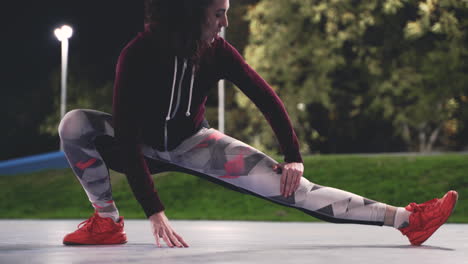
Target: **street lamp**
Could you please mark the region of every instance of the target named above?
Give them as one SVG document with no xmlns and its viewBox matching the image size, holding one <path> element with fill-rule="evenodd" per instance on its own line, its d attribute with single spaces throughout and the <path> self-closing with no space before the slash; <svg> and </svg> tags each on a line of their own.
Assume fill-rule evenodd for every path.
<svg viewBox="0 0 468 264">
<path fill-rule="evenodd" d="M 224 133 L 225 129 L 225 83 L 224 79 L 223 79 L 219 81 L 218 86 L 218 130 L 222 133 Z M 225 28 L 223 27 L 220 34 L 222 38 L 225 38 Z"/>
<path fill-rule="evenodd" d="M 73 31 L 71 27 L 67 25 L 64 25 L 60 28 L 56 28 L 54 32 L 55 35 L 61 43 L 61 97 L 60 114 L 61 120 L 65 114 L 66 108 L 66 82 L 67 76 L 68 54 L 68 40 L 72 35 Z M 60 150 L 64 151 L 62 144 L 60 144 Z"/>
<path fill-rule="evenodd" d="M 61 98 L 61 102 L 60 111 L 61 119 L 65 115 L 66 107 L 66 83 L 67 75 L 68 53 L 68 39 L 72 36 L 73 30 L 70 26 L 64 25 L 60 28 L 56 28 L 54 32 L 55 35 L 61 43 Z"/>
</svg>

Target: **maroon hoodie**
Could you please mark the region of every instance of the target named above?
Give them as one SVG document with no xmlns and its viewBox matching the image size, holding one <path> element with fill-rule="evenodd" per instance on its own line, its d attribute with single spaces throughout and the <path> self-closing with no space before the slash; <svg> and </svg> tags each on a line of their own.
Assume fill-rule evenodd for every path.
<svg viewBox="0 0 468 264">
<path fill-rule="evenodd" d="M 141 150 L 141 144 L 149 145 L 161 151 L 173 149 L 185 139 L 196 133 L 205 123 L 205 105 L 209 89 L 215 86 L 220 79 L 229 80 L 242 90 L 262 112 L 275 132 L 287 162 L 302 162 L 297 139 L 289 118 L 282 102 L 272 89 L 244 60 L 237 50 L 222 38 L 217 38 L 203 54 L 197 68 L 188 61 L 171 54 L 167 46 L 153 33 L 146 31 L 137 35 L 122 51 L 118 60 L 114 87 L 113 108 L 113 119 L 117 143 L 122 150 L 121 157 L 123 168 L 133 192 L 148 217 L 165 209 L 154 188 L 152 178 Z"/>
</svg>

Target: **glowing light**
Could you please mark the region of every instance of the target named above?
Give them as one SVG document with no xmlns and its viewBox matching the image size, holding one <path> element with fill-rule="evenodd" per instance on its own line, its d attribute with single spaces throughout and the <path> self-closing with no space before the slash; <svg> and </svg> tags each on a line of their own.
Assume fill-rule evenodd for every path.
<svg viewBox="0 0 468 264">
<path fill-rule="evenodd" d="M 60 28 L 55 29 L 54 33 L 56 37 L 57 37 L 59 41 L 67 40 L 68 39 L 72 36 L 73 32 L 73 30 L 70 26 L 66 25 L 64 25 Z"/>
</svg>

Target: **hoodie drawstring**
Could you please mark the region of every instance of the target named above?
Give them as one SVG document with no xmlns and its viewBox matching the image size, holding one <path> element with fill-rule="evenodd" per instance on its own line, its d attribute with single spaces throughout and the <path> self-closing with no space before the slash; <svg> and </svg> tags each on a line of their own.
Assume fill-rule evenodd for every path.
<svg viewBox="0 0 468 264">
<path fill-rule="evenodd" d="M 170 100 L 169 109 L 166 117 L 166 121 L 170 120 L 170 115 L 172 108 L 173 99 L 175 88 L 176 79 L 177 75 L 177 70 L 178 60 L 176 55 L 174 65 L 174 71 L 173 80 L 171 96 Z"/>
<path fill-rule="evenodd" d="M 170 119 L 173 119 L 177 112 L 178 111 L 181 97 L 182 84 L 184 79 L 186 67 L 187 67 L 187 62 L 184 58 L 184 65 L 183 63 L 182 73 L 179 82 L 178 88 L 178 92 L 176 106 L 174 107 L 174 111 L 170 117 Z"/>
<path fill-rule="evenodd" d="M 165 150 L 168 151 L 168 121 L 174 118 L 177 112 L 179 105 L 181 97 L 181 88 L 183 81 L 185 72 L 187 65 L 187 61 L 185 58 L 181 76 L 178 87 L 179 91 L 178 92 L 178 96 L 176 105 L 174 108 L 174 112 L 171 117 L 171 115 L 176 83 L 177 78 L 178 60 L 177 56 L 175 56 L 174 63 L 174 72 L 172 86 L 171 95 L 168 112 L 166 118 L 164 129 L 164 138 Z M 194 80 L 195 70 L 195 64 L 192 67 L 191 81 L 190 83 L 189 98 L 187 110 L 185 114 L 188 118 L 191 115 L 190 110 L 192 98 Z"/>
<path fill-rule="evenodd" d="M 171 115 L 174 98 L 175 88 L 176 86 L 177 76 L 178 60 L 177 55 L 174 60 L 174 73 L 173 78 L 171 95 L 169 107 L 168 112 L 166 117 L 166 121 L 168 121 L 174 118 L 177 112 L 180 103 L 181 93 L 181 88 L 183 81 L 187 65 L 187 61 L 188 60 L 184 59 L 184 65 L 183 65 L 181 77 L 179 81 L 178 87 L 178 91 L 177 102 L 174 108 L 174 113 Z M 193 87 L 195 75 L 195 65 L 192 66 L 189 94 L 188 104 L 187 109 L 185 114 L 188 118 L 191 115 L 190 110 L 192 98 L 193 91 Z"/>
<path fill-rule="evenodd" d="M 193 86 L 194 80 L 195 69 L 195 65 L 193 65 L 192 68 L 191 80 L 190 85 L 189 97 L 187 110 L 186 112 L 186 116 L 189 117 L 191 113 L 190 112 L 191 103 L 192 99 Z"/>
</svg>

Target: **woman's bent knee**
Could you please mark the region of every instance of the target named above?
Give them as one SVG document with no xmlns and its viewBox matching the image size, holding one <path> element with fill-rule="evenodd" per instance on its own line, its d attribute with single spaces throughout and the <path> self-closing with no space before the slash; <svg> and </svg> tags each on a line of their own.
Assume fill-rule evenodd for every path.
<svg viewBox="0 0 468 264">
<path fill-rule="evenodd" d="M 67 139 L 76 139 L 80 137 L 84 129 L 83 128 L 88 125 L 88 122 L 84 110 L 80 109 L 75 109 L 65 114 L 60 123 L 58 129 L 59 135 L 62 140 Z"/>
</svg>

